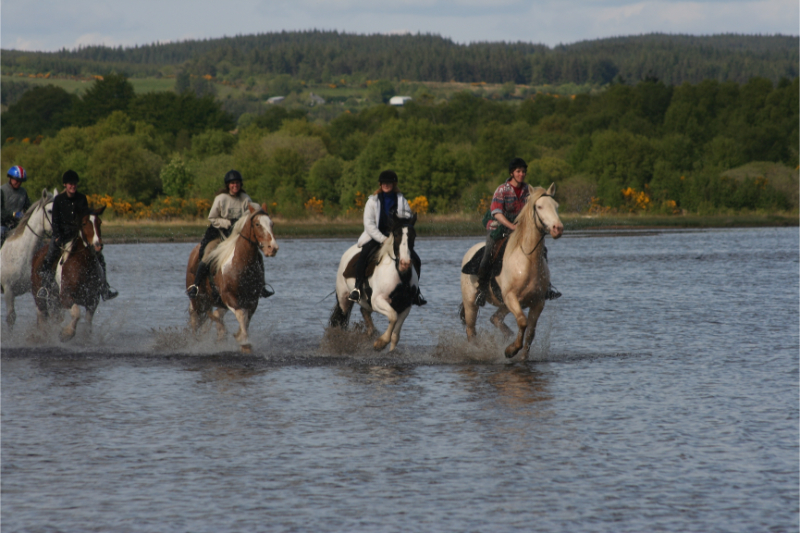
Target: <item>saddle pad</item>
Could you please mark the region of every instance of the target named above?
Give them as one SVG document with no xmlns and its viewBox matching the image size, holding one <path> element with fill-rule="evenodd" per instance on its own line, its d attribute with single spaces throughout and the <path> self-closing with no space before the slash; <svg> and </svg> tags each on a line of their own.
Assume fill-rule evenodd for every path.
<svg viewBox="0 0 800 533">
<path fill-rule="evenodd" d="M 359 252 L 353 256 L 347 265 L 343 273 L 344 278 L 356 278 L 357 263 L 360 257 L 362 252 Z M 371 277 L 374 272 L 376 265 L 374 261 L 374 258 L 378 250 L 378 248 L 373 254 L 368 263 L 365 273 L 366 278 Z"/>
<path fill-rule="evenodd" d="M 210 252 L 212 251 L 222 242 L 221 239 L 214 239 L 207 244 L 205 249 L 204 251 L 204 255 L 202 259 L 204 260 L 208 257 Z"/>
<path fill-rule="evenodd" d="M 499 275 L 502 269 L 504 251 L 508 240 L 509 239 L 505 238 L 504 239 L 496 243 L 492 257 L 492 270 L 491 276 L 493 278 Z M 479 248 L 470 260 L 466 263 L 462 269 L 462 273 L 469 275 L 477 275 L 485 246 Z"/>
</svg>

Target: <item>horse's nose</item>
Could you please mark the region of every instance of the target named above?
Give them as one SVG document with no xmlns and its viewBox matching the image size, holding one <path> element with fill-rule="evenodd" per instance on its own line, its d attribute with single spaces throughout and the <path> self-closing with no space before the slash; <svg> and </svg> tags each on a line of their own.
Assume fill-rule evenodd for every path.
<svg viewBox="0 0 800 533">
<path fill-rule="evenodd" d="M 399 263 L 399 270 L 402 272 L 406 272 L 410 267 L 411 262 L 408 260 L 400 260 Z"/>
<path fill-rule="evenodd" d="M 553 225 L 550 230 L 550 235 L 555 239 L 557 239 L 562 235 L 563 231 L 563 224 L 559 223 Z"/>
<path fill-rule="evenodd" d="M 266 244 L 263 248 L 264 255 L 268 257 L 274 257 L 277 253 L 279 247 L 278 247 L 277 243 L 273 240 L 271 244 L 267 245 Z"/>
</svg>

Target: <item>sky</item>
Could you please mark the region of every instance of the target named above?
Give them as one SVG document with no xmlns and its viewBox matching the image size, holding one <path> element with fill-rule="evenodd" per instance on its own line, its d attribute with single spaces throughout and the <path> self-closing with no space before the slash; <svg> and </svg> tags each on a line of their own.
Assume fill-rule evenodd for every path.
<svg viewBox="0 0 800 533">
<path fill-rule="evenodd" d="M 462 43 L 485 41 L 528 42 L 551 46 L 601 38 L 658 32 L 677 34 L 707 35 L 720 33 L 797 35 L 800 31 L 800 2 L 796 0 L 658 0 L 646 1 L 622 0 L 213 0 L 3 0 L 0 10 L 0 45 L 5 49 L 50 51 L 100 44 L 123 47 L 161 42 L 274 32 L 318 29 L 360 34 L 431 33 Z"/>
</svg>

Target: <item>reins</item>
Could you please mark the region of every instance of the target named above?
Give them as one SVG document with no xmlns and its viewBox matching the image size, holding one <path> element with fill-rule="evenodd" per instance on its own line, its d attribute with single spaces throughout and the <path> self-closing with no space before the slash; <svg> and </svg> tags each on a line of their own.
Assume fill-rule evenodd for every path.
<svg viewBox="0 0 800 533">
<path fill-rule="evenodd" d="M 46 237 L 52 237 L 52 230 L 49 232 L 43 231 L 41 235 L 37 233 L 30 225 L 30 216 L 25 224 L 26 228 L 30 230 L 38 239 L 42 239 Z M 48 202 L 42 206 L 43 218 L 49 222 L 52 229 L 52 220 L 47 216 L 47 212 L 45 208 L 46 205 L 53 202 Z"/>
<path fill-rule="evenodd" d="M 542 220 L 542 228 L 537 223 L 537 217 L 541 222 L 541 217 L 536 213 L 535 204 L 532 206 L 534 223 L 534 227 L 541 232 L 541 236 L 536 244 L 530 252 L 525 253 L 521 243 L 520 246 L 524 254 L 529 256 L 532 255 L 544 239 L 548 229 L 546 225 Z M 552 198 L 552 196 L 545 193 L 538 198 L 544 197 L 548 197 Z"/>
</svg>

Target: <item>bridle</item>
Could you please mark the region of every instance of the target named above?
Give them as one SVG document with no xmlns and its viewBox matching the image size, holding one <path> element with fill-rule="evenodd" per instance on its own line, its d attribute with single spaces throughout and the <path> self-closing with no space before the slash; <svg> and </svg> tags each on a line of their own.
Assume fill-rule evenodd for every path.
<svg viewBox="0 0 800 533">
<path fill-rule="evenodd" d="M 526 253 L 523 248 L 523 252 L 527 255 L 531 255 L 538 247 L 542 242 L 547 234 L 549 234 L 549 229 L 547 226 L 538 214 L 536 209 L 535 202 L 532 207 L 533 213 L 534 225 L 539 232 L 541 233 L 541 237 L 531 251 Z M 539 196 L 536 201 L 543 197 L 548 197 L 553 198 L 553 196 L 545 193 Z M 538 222 L 537 224 L 537 219 L 541 223 L 541 227 Z"/>
<path fill-rule="evenodd" d="M 243 239 L 249 243 L 257 248 L 261 249 L 261 244 L 258 240 L 253 238 L 252 236 L 255 230 L 253 228 L 253 224 L 252 222 L 255 217 L 262 214 L 269 216 L 267 212 L 263 210 L 260 210 L 251 214 L 249 219 L 250 225 L 250 236 L 246 236 L 243 231 L 239 233 L 238 237 Z"/>
<path fill-rule="evenodd" d="M 29 229 L 36 237 L 40 239 L 45 238 L 52 238 L 52 221 L 49 217 L 46 209 L 46 205 L 54 203 L 52 200 L 42 205 L 42 215 L 43 219 L 50 223 L 51 232 L 43 231 L 41 235 L 36 233 L 30 225 L 30 219 L 29 217 L 25 224 L 27 229 Z M 43 225 L 44 228 L 44 222 Z"/>
</svg>

